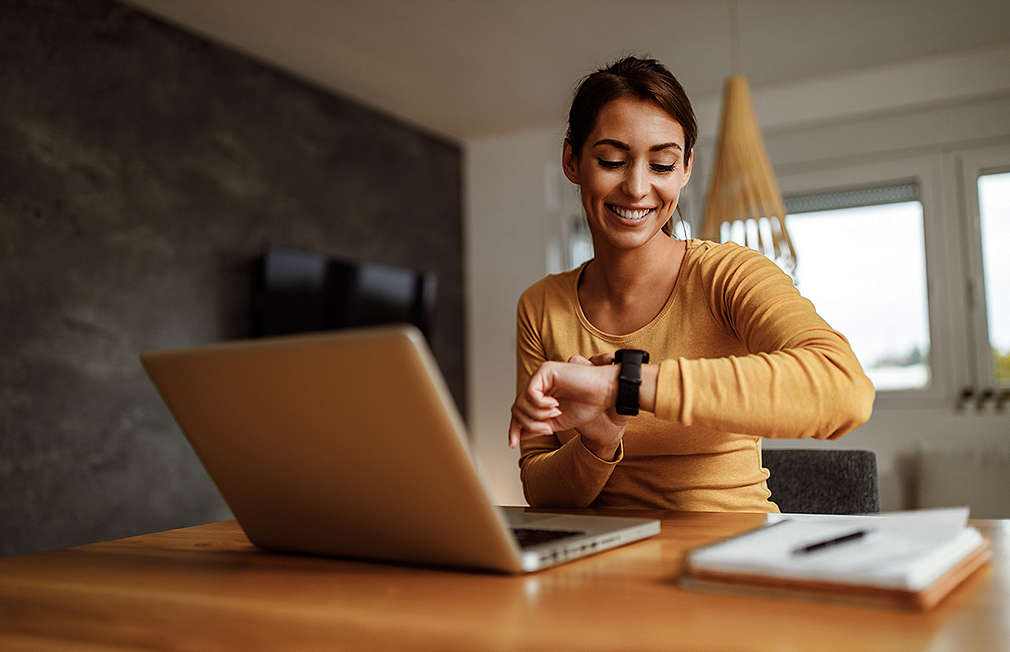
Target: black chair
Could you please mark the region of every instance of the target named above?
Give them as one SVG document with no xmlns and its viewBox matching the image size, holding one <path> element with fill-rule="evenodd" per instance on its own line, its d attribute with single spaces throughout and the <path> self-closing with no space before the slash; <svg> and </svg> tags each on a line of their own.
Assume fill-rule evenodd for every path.
<svg viewBox="0 0 1010 652">
<path fill-rule="evenodd" d="M 258 337 L 333 330 L 352 327 L 399 323 L 414 324 L 430 341 L 432 337 L 434 308 L 437 289 L 437 276 L 433 273 L 369 262 L 358 262 L 335 260 L 318 253 L 280 247 L 271 247 L 256 261 L 252 300 L 253 316 L 253 335 Z"/>
<path fill-rule="evenodd" d="M 764 449 L 762 453 L 763 466 L 769 470 L 770 476 L 767 482 L 772 501 L 778 505 L 782 512 L 795 513 L 852 514 L 879 512 L 879 494 L 875 454 L 869 450 Z"/>
</svg>

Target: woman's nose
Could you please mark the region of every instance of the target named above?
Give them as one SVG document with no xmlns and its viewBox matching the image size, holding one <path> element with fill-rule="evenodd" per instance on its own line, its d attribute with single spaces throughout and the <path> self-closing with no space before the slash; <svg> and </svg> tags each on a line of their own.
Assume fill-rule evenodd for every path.
<svg viewBox="0 0 1010 652">
<path fill-rule="evenodd" d="M 631 165 L 627 169 L 622 188 L 626 195 L 634 199 L 638 199 L 644 197 L 648 192 L 649 188 L 647 174 L 642 165 Z"/>
</svg>

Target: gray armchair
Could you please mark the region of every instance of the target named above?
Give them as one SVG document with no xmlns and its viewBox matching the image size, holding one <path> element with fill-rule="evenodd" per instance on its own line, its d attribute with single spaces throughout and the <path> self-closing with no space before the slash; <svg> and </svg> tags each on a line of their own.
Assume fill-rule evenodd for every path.
<svg viewBox="0 0 1010 652">
<path fill-rule="evenodd" d="M 771 472 L 767 484 L 772 494 L 771 498 L 783 512 L 796 513 L 852 514 L 879 512 L 878 479 L 875 454 L 871 451 L 851 450 L 765 449 L 762 453 L 763 466 Z"/>
</svg>

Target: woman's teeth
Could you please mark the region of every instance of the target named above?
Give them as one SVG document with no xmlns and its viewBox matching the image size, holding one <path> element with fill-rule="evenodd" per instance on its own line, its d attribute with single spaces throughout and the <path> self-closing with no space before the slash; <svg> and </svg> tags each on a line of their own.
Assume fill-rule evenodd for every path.
<svg viewBox="0 0 1010 652">
<path fill-rule="evenodd" d="M 613 205 L 608 205 L 609 209 L 624 219 L 635 220 L 639 220 L 643 219 L 655 209 L 627 209 Z"/>
</svg>

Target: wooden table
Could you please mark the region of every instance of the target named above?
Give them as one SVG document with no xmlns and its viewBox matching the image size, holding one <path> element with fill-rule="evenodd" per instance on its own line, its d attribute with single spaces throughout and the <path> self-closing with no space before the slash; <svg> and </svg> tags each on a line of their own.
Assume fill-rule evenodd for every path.
<svg viewBox="0 0 1010 652">
<path fill-rule="evenodd" d="M 516 577 L 268 553 L 252 547 L 234 520 L 66 549 L 0 559 L 0 649 L 57 649 L 117 646 L 203 650 L 219 648 L 282 649 L 507 649 L 868 650 L 1010 650 L 1010 520 L 972 521 L 992 542 L 994 562 L 973 576 L 931 612 L 919 613 L 824 602 L 688 592 L 678 585 L 678 575 L 685 550 L 758 526 L 764 517 L 752 514 L 639 512 L 662 518 L 662 533 L 656 537 L 528 576 Z"/>
</svg>

